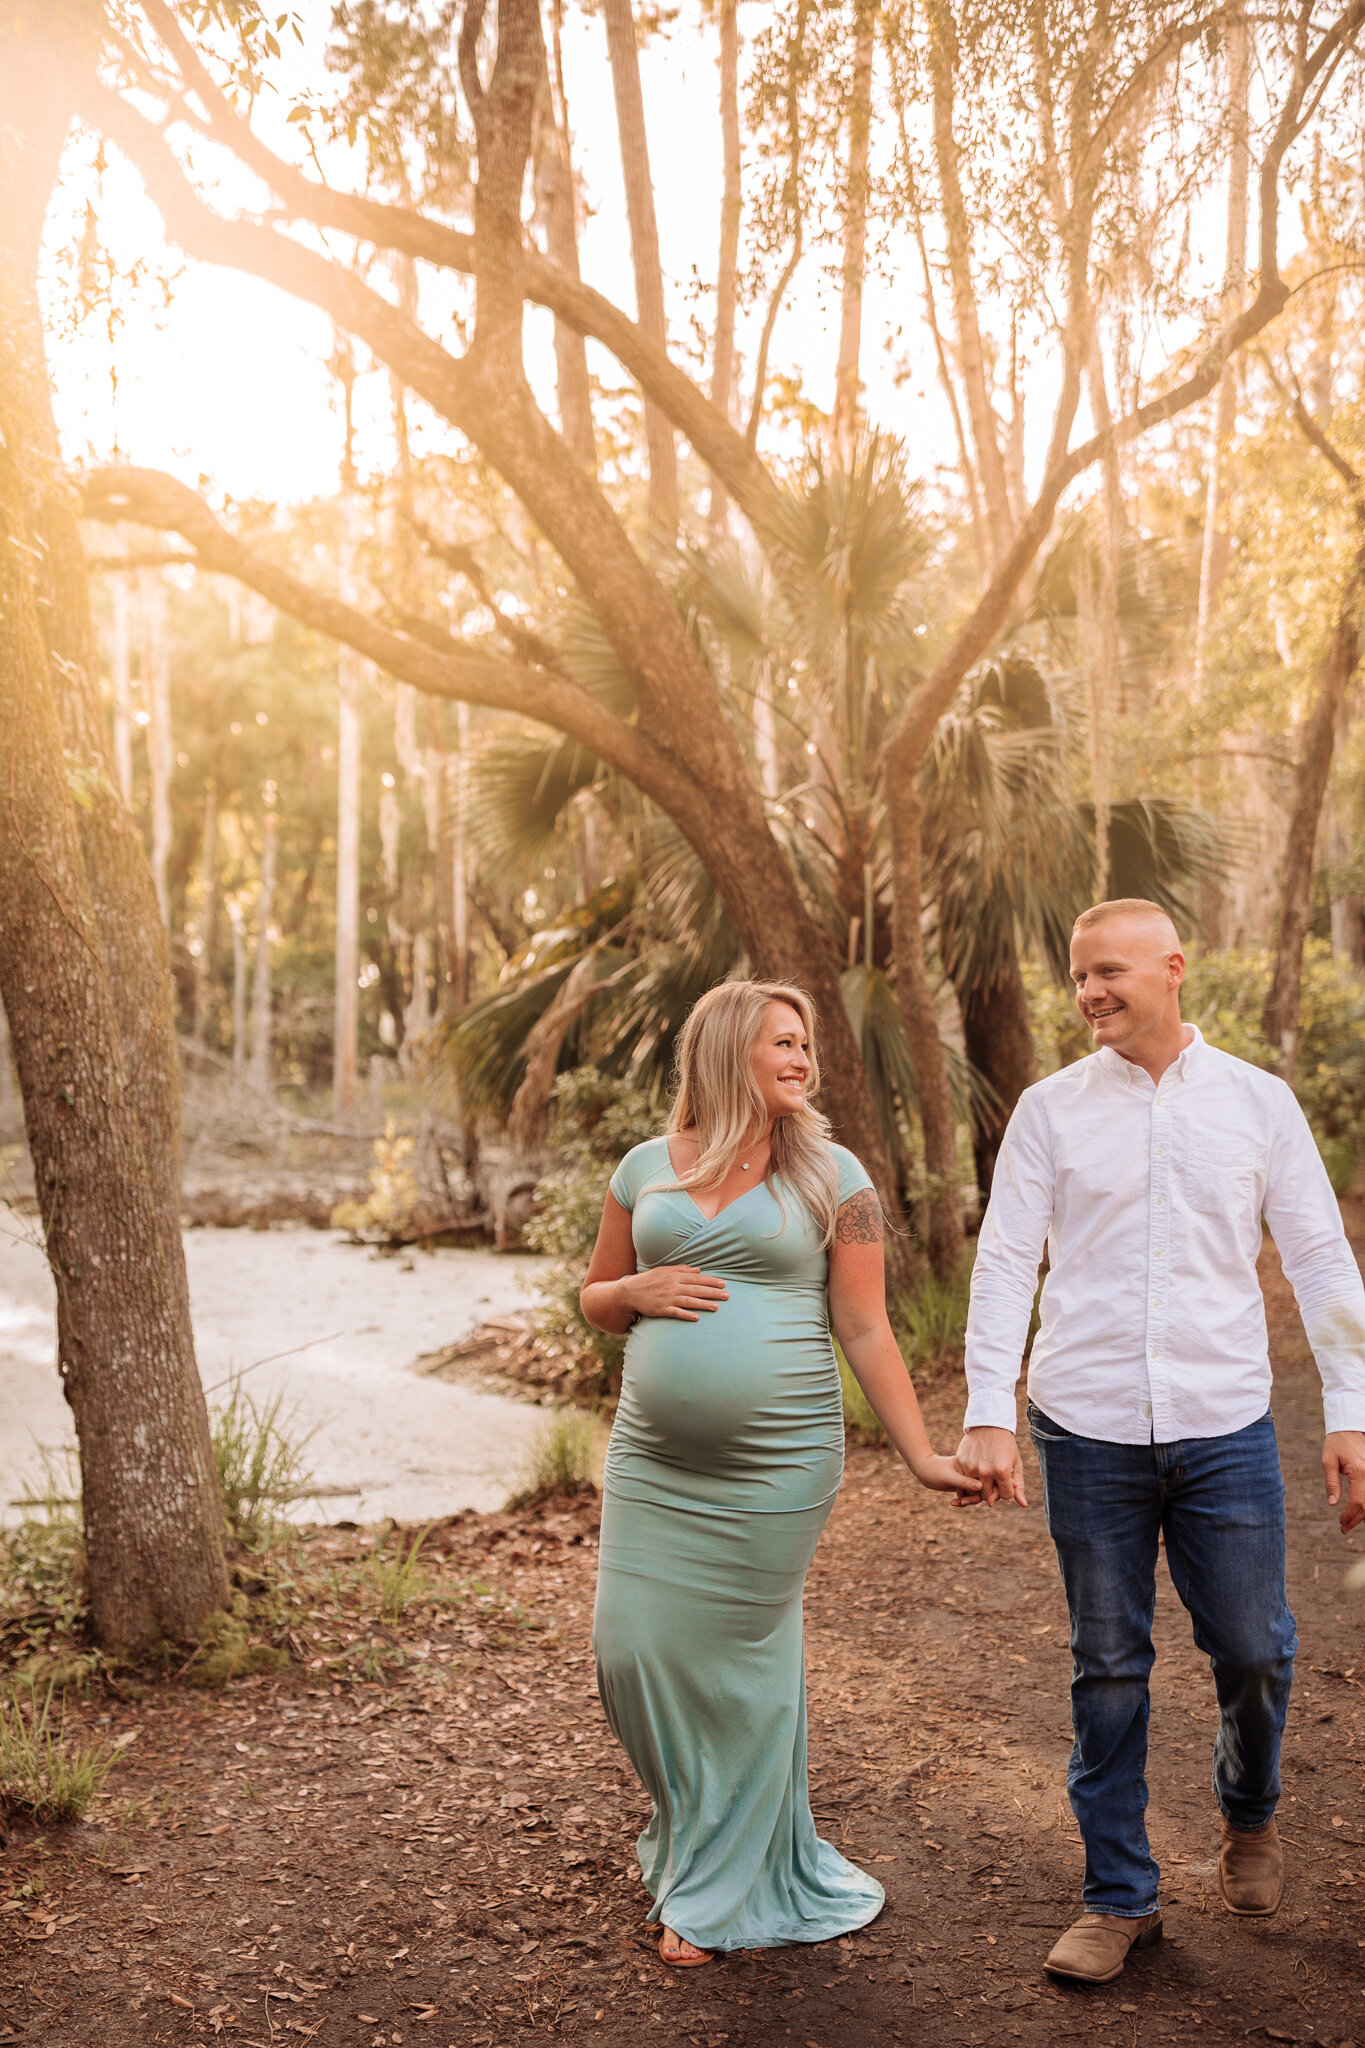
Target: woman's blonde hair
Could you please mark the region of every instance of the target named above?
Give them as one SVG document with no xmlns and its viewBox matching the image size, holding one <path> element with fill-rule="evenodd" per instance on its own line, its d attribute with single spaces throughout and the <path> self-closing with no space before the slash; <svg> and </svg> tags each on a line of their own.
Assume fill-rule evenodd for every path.
<svg viewBox="0 0 1365 2048">
<path fill-rule="evenodd" d="M 838 1172 L 832 1149 L 828 1119 L 811 1104 L 819 1085 L 814 1006 L 803 989 L 779 983 L 747 980 L 726 982 L 707 991 L 692 1008 L 680 1034 L 677 1049 L 677 1092 L 666 1128 L 669 1134 L 695 1130 L 699 1149 L 695 1163 L 678 1177 L 682 1188 L 715 1186 L 727 1175 L 756 1127 L 766 1122 L 769 1115 L 753 1072 L 753 1055 L 767 1010 L 774 1004 L 786 1004 L 799 1015 L 806 1038 L 810 1070 L 802 1107 L 774 1122 L 770 1158 L 764 1177 L 770 1183 L 780 1178 L 800 1196 L 812 1214 L 825 1246 L 833 1244 L 838 1208 Z"/>
</svg>

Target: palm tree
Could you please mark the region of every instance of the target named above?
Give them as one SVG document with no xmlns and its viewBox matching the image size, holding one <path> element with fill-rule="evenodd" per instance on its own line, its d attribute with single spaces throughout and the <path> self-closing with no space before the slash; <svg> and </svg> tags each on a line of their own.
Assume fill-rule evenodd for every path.
<svg viewBox="0 0 1365 2048">
<path fill-rule="evenodd" d="M 780 553 L 758 568 L 734 542 L 686 557 L 677 595 L 769 788 L 770 815 L 812 910 L 846 963 L 841 988 L 903 1184 L 916 1181 L 915 1074 L 893 989 L 887 835 L 877 766 L 882 732 L 916 682 L 935 543 L 894 441 L 865 434 L 847 471 L 813 464 Z M 580 747 L 523 729 L 493 735 L 471 774 L 471 824 L 489 868 L 504 871 L 563 848 L 574 807 L 589 801 L 610 824 L 614 879 L 590 889 L 506 965 L 499 990 L 454 1021 L 446 1045 L 476 1099 L 506 1115 L 530 1086 L 529 1110 L 542 1115 L 556 1066 L 586 1060 L 647 1085 L 664 1079 L 685 1010 L 707 985 L 745 967 L 740 946 L 701 864 L 670 824 Z M 970 675 L 920 770 L 926 853 L 959 1114 L 970 1117 L 980 1188 L 987 1192 L 1001 1133 L 1021 1089 L 1037 1077 L 1020 948 L 1062 976 L 1073 917 L 1089 899 L 1094 858 L 1094 809 L 1077 794 L 1084 733 L 1074 681 L 1060 662 L 1056 622 L 1041 612 L 1025 622 L 1015 645 Z M 1189 915 L 1189 889 L 1218 863 L 1210 822 L 1186 806 L 1148 799 L 1113 807 L 1110 855 L 1115 886 Z M 613 655 L 585 614 L 570 614 L 558 640 L 577 678 L 607 695 L 620 688 Z M 953 1048 L 952 1009 L 961 1017 L 962 1049 Z"/>
</svg>

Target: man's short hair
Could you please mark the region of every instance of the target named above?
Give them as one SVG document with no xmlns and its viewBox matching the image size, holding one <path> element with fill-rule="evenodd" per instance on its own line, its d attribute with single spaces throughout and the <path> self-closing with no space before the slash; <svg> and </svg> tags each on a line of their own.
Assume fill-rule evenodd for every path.
<svg viewBox="0 0 1365 2048">
<path fill-rule="evenodd" d="M 1130 915 L 1157 917 L 1175 930 L 1174 922 L 1167 911 L 1151 900 L 1138 898 L 1122 898 L 1105 901 L 1087 908 L 1078 915 L 1073 926 L 1073 936 L 1116 918 Z M 1177 944 L 1181 943 L 1177 932 Z"/>
</svg>

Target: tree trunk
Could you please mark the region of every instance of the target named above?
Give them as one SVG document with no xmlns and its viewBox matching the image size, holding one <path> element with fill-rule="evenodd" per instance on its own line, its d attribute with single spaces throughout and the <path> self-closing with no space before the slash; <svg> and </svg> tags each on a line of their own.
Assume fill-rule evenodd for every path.
<svg viewBox="0 0 1365 2048">
<path fill-rule="evenodd" d="M 201 861 L 201 905 L 198 936 L 199 948 L 195 961 L 194 1042 L 201 1046 L 205 1045 L 216 936 L 217 887 L 217 788 L 211 782 L 205 795 Z"/>
<path fill-rule="evenodd" d="M 639 325 L 644 335 L 662 351 L 666 348 L 666 325 L 662 274 L 632 0 L 603 0 L 631 243 Z M 671 541 L 677 529 L 679 502 L 676 453 L 671 422 L 662 410 L 646 399 L 645 424 L 649 464 L 649 509 L 651 523 L 660 535 Z"/>
<path fill-rule="evenodd" d="M 545 232 L 546 250 L 551 260 L 575 280 L 581 279 L 574 184 L 567 123 L 562 126 L 557 107 L 543 114 L 538 125 L 535 164 L 535 192 Z M 553 325 L 560 430 L 576 461 L 595 475 L 597 460 L 585 337 L 557 317 Z"/>
<path fill-rule="evenodd" d="M 171 721 L 168 654 L 165 629 L 166 593 L 159 571 L 140 572 L 143 630 L 142 679 L 145 708 L 150 718 L 146 730 L 149 769 L 153 883 L 163 924 L 170 931 L 170 908 L 167 873 L 172 837 L 170 788 L 173 770 L 174 745 Z"/>
<path fill-rule="evenodd" d="M 998 425 L 990 397 L 972 271 L 971 233 L 958 168 L 957 142 L 953 126 L 955 88 L 956 32 L 946 0 L 929 0 L 928 37 L 933 103 L 933 135 L 955 322 L 959 370 L 964 383 L 982 493 L 993 568 L 999 568 L 1013 540 L 1006 473 L 998 435 Z"/>
<path fill-rule="evenodd" d="M 261 878 L 257 904 L 257 939 L 252 988 L 250 1078 L 253 1087 L 263 1095 L 269 1094 L 271 1084 L 272 989 L 271 984 L 271 923 L 273 915 L 276 873 L 277 819 L 273 798 L 268 798 L 263 824 L 263 844 Z"/>
<path fill-rule="evenodd" d="M 739 244 L 742 214 L 740 113 L 739 109 L 737 0 L 719 0 L 720 107 L 723 159 L 723 175 L 711 403 L 727 421 L 732 418 L 736 388 L 735 339 Z M 726 526 L 728 496 L 723 484 L 712 471 L 707 519 L 713 538 L 721 536 Z"/>
<path fill-rule="evenodd" d="M 248 1056 L 248 969 L 246 939 L 243 916 L 239 905 L 235 901 L 228 907 L 233 939 L 232 1059 L 234 1070 L 241 1074 L 246 1071 Z"/>
<path fill-rule="evenodd" d="M 467 704 L 457 706 L 457 743 L 452 840 L 452 947 L 451 1008 L 456 1014 L 467 1005 L 470 996 L 469 973 L 469 899 L 467 801 L 467 760 L 469 741 L 469 716 Z"/>
<path fill-rule="evenodd" d="M 222 1519 L 194 1355 L 178 1217 L 178 1086 L 167 953 L 146 862 L 120 799 L 95 681 L 88 600 L 72 496 L 59 464 L 35 282 L 38 244 L 77 77 L 90 55 L 73 43 L 65 10 L 18 6 L 0 27 L 0 334 L 0 518 L 11 542 L 0 568 L 0 747 L 10 764 L 8 800 L 0 810 L 0 993 L 11 1028 L 47 1251 L 58 1293 L 58 1361 L 79 1444 L 92 1622 L 101 1645 L 130 1652 L 191 1631 L 227 1598 Z M 70 791 L 77 771 L 90 801 L 78 812 Z"/>
<path fill-rule="evenodd" d="M 989 984 L 970 986 L 960 993 L 966 1055 L 972 1066 L 992 1085 L 999 1102 L 995 1109 L 978 1108 L 973 1115 L 973 1144 L 979 1189 L 983 1203 L 988 1199 L 996 1160 L 1005 1128 L 1021 1093 L 1039 1078 L 1026 992 L 1011 934 L 1001 974 Z"/>
<path fill-rule="evenodd" d="M 877 0 L 856 0 L 854 59 L 848 113 L 848 155 L 843 217 L 843 244 L 841 278 L 841 321 L 834 404 L 831 419 L 831 443 L 834 459 L 845 469 L 851 466 L 859 412 L 861 334 L 866 252 L 872 83 Z"/>
<path fill-rule="evenodd" d="M 1359 893 L 1351 892 L 1343 894 L 1335 888 L 1330 899 L 1331 940 L 1334 952 L 1357 976 L 1365 965 L 1365 906 Z M 1340 808 L 1329 800 L 1326 806 L 1327 842 L 1327 858 L 1331 868 L 1337 870 L 1352 859 L 1354 844 L 1348 819 L 1342 817 Z M 1345 741 L 1350 731 L 1350 717 L 1344 717 L 1338 736 L 1339 743 Z"/>
<path fill-rule="evenodd" d="M 111 577 L 112 639 L 110 663 L 114 708 L 114 756 L 119 791 L 125 808 L 131 809 L 133 796 L 131 696 L 131 586 L 128 572 L 117 572 Z"/>
<path fill-rule="evenodd" d="M 1245 16 L 1231 18 L 1226 29 L 1228 157 L 1224 290 L 1227 314 L 1239 308 L 1246 283 L 1246 243 L 1250 157 L 1248 117 L 1248 100 L 1251 64 L 1251 35 Z M 1220 375 L 1208 447 L 1206 499 L 1194 656 L 1195 686 L 1202 680 L 1214 607 L 1226 569 L 1229 549 L 1226 468 L 1236 417 L 1237 371 L 1230 359 Z"/>
<path fill-rule="evenodd" d="M 338 648 L 338 791 L 336 877 L 335 992 L 333 1083 L 333 1121 L 340 1125 L 350 1120 L 355 1108 L 358 1010 L 361 769 L 361 731 L 359 701 L 359 660 L 348 647 Z"/>
<path fill-rule="evenodd" d="M 433 941 L 435 953 L 438 1014 L 443 1018 L 454 1014 L 453 929 L 454 880 L 451 805 L 450 757 L 446 749 L 444 714 L 441 702 L 433 698 L 427 700 L 427 785 L 430 798 L 430 847 L 433 863 Z"/>
<path fill-rule="evenodd" d="M 1309 920 L 1314 847 L 1329 778 L 1338 719 L 1358 660 L 1360 593 L 1365 584 L 1365 547 L 1361 545 L 1351 568 L 1333 634 L 1320 666 L 1316 694 L 1302 743 L 1283 865 L 1275 966 L 1262 1020 L 1263 1035 L 1276 1056 L 1280 1076 L 1292 1083 L 1296 1069 L 1303 950 Z"/>
<path fill-rule="evenodd" d="M 907 777 L 887 805 L 892 854 L 893 892 L 893 938 L 898 1003 L 910 1047 L 924 1147 L 930 1264 L 937 1275 L 947 1278 L 961 1267 L 965 1248 L 951 1087 L 929 981 L 921 917 L 923 894 L 922 824 L 918 795 Z"/>
</svg>

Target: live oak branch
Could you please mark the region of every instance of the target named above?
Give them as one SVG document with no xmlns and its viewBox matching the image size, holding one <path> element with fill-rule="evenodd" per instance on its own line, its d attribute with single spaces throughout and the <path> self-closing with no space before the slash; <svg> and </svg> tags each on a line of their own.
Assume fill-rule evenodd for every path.
<svg viewBox="0 0 1365 2048">
<path fill-rule="evenodd" d="M 485 81 L 476 57 L 485 11 L 481 0 L 464 11 L 459 69 L 478 144 L 472 233 L 409 208 L 330 188 L 268 149 L 162 0 L 144 0 L 148 48 L 129 78 L 164 107 L 159 121 L 107 84 L 90 87 L 83 115 L 137 165 L 172 237 L 187 254 L 257 276 L 324 310 L 473 443 L 511 487 L 585 592 L 636 694 L 637 718 L 627 727 L 573 699 L 549 675 L 456 655 L 419 685 L 484 703 L 508 702 L 585 740 L 664 805 L 704 858 L 759 970 L 795 974 L 812 987 L 830 1032 L 829 1103 L 843 1138 L 869 1160 L 884 1196 L 891 1190 L 887 1154 L 837 995 L 837 970 L 768 825 L 762 799 L 704 661 L 690 641 L 666 583 L 631 539 L 598 484 L 534 401 L 522 362 L 521 308 L 532 302 L 613 352 L 653 408 L 689 440 L 775 559 L 790 512 L 782 490 L 751 445 L 637 321 L 529 244 L 520 219 L 534 101 L 546 71 L 535 0 L 504 0 L 497 13 L 495 58 Z M 1279 263 L 1279 208 L 1284 160 L 1322 105 L 1365 21 L 1365 0 L 1351 0 L 1323 27 L 1303 5 L 1277 17 L 1267 89 L 1280 94 L 1267 119 L 1258 177 L 1258 257 L 1253 291 L 1200 345 L 1169 366 L 1153 397 L 1115 419 L 1096 371 L 1094 233 L 1098 201 L 1115 155 L 1127 145 L 1155 84 L 1191 50 L 1241 16 L 1235 7 L 1192 9 L 1166 21 L 1100 106 L 1082 91 L 1056 107 L 1046 65 L 1039 68 L 1044 180 L 1064 303 L 1055 329 L 1062 376 L 1042 476 L 1032 502 L 993 524 L 992 570 L 979 597 L 886 736 L 881 764 L 891 845 L 897 993 L 914 1061 L 930 1194 L 932 1256 L 945 1269 L 962 1255 L 952 1094 L 934 1012 L 922 931 L 923 851 L 915 778 L 934 730 L 971 668 L 1010 625 L 1065 491 L 1090 466 L 1211 395 L 1230 356 L 1267 327 L 1288 298 Z M 314 239 L 323 232 L 475 279 L 474 339 L 458 357 Z M 230 151 L 268 186 L 277 205 L 257 216 L 224 217 L 199 194 L 170 139 L 185 128 Z M 951 200 L 954 138 L 951 61 L 934 69 L 936 151 Z M 961 327 L 979 292 L 969 241 L 948 205 L 949 256 Z M 1072 443 L 1085 393 L 1101 430 Z M 952 23 L 939 3 L 931 25 L 952 56 Z"/>
</svg>

